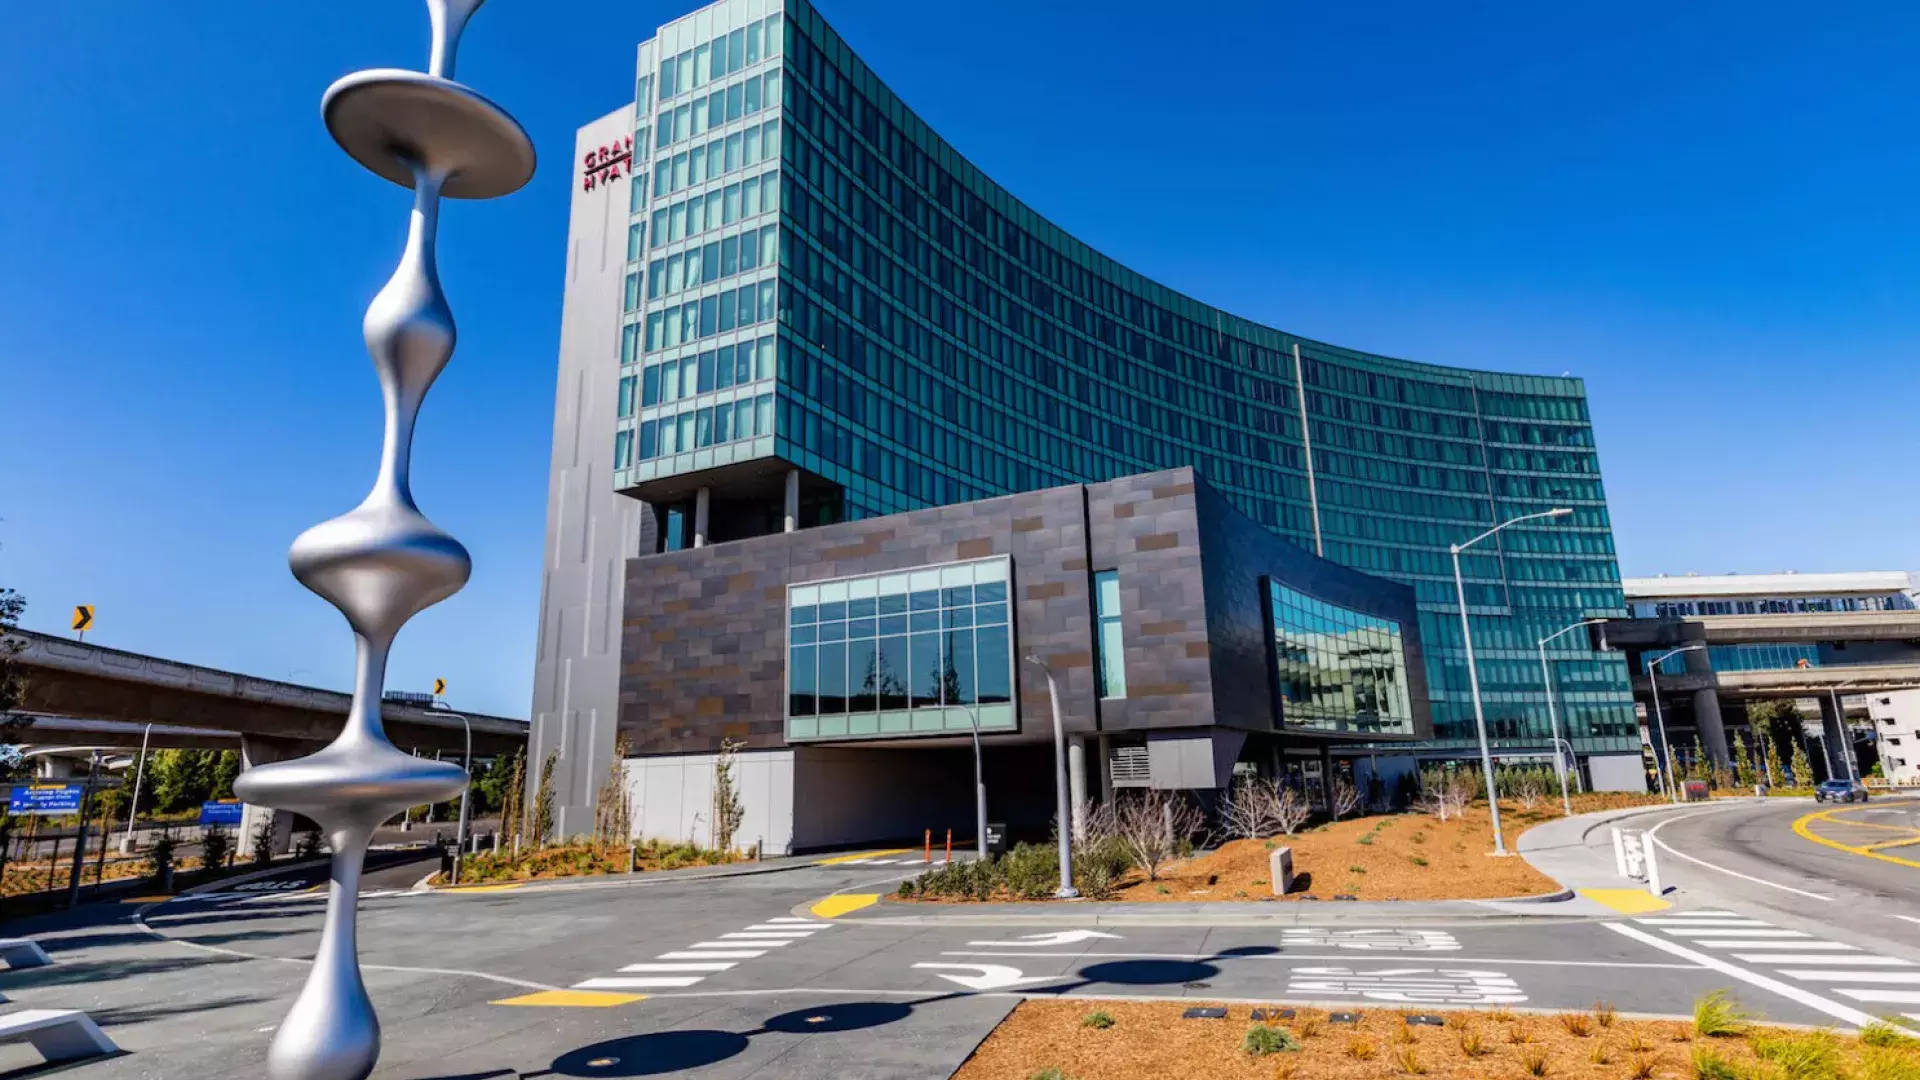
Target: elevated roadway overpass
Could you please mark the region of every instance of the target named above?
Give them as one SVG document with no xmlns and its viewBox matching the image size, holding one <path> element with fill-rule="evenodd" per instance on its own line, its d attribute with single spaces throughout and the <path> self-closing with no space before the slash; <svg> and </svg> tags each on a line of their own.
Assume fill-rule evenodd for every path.
<svg viewBox="0 0 1920 1080">
<path fill-rule="evenodd" d="M 236 673 L 27 631 L 10 634 L 25 645 L 16 659 L 26 668 L 27 684 L 21 712 L 48 718 L 46 730 L 64 745 L 97 739 L 102 746 L 125 746 L 126 732 L 112 725 L 134 725 L 133 746 L 147 723 L 156 725 L 154 746 L 201 746 L 225 732 L 237 749 L 244 742 L 275 746 L 274 758 L 298 756 L 329 742 L 342 728 L 352 700 L 346 693 Z M 471 726 L 474 754 L 481 757 L 510 753 L 526 744 L 527 721 L 384 701 L 381 713 L 388 737 L 401 749 L 460 753 L 464 747 L 463 715 Z M 75 725 L 83 721 L 112 722 L 84 737 Z"/>
</svg>

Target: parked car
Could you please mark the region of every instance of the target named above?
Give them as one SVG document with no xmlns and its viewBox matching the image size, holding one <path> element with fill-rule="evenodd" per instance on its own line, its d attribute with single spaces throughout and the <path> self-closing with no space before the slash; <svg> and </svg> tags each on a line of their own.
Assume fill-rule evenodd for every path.
<svg viewBox="0 0 1920 1080">
<path fill-rule="evenodd" d="M 1820 783 L 1815 789 L 1814 795 L 1817 802 L 1833 801 L 1838 802 L 1865 802 L 1868 798 L 1867 788 L 1857 782 L 1842 780 L 1830 780 Z"/>
</svg>

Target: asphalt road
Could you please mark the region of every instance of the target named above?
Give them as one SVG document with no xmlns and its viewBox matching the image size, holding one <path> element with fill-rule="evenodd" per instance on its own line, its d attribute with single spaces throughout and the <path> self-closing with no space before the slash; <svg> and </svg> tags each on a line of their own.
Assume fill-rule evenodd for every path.
<svg viewBox="0 0 1920 1080">
<path fill-rule="evenodd" d="M 1831 975 L 1867 976 L 1867 992 L 1899 992 L 1912 948 L 1883 946 L 1842 917 L 1801 929 L 1792 914 L 1756 905 L 1743 887 L 1728 897 L 1685 882 L 1673 909 L 1636 919 L 1517 917 L 1237 926 L 1195 916 L 1181 924 L 1117 925 L 1075 916 L 1045 925 L 954 925 L 933 905 L 920 922 L 885 921 L 885 907 L 821 919 L 810 906 L 830 893 L 882 891 L 914 866 L 810 866 L 728 878 L 701 872 L 463 894 L 372 891 L 362 900 L 361 953 L 386 1036 L 378 1077 L 441 1080 L 528 1076 L 946 1077 L 1024 994 L 1312 1003 L 1366 1009 L 1472 1006 L 1570 1010 L 1608 999 L 1626 1013 L 1686 1014 L 1698 996 L 1723 987 L 1774 1020 L 1819 1024 L 1920 1007 L 1864 1002 L 1833 991 Z M 0 988 L 26 1006 L 87 1008 L 130 1054 L 79 1069 L 87 1077 L 259 1077 L 271 1033 L 307 972 L 323 901 L 312 892 L 232 892 L 113 912 L 41 936 L 58 962 L 50 968 L 0 973 Z M 1705 824 L 1688 815 L 1658 834 L 1686 849 L 1696 828 L 1740 829 L 1768 808 Z M 1785 827 L 1763 821 L 1748 841 L 1764 853 Z M 1271 905 L 1308 918 L 1338 905 Z M 0 1069 L 31 1060 L 0 1055 Z"/>
<path fill-rule="evenodd" d="M 1693 896 L 1732 903 L 1789 926 L 1846 934 L 1846 939 L 1871 949 L 1920 962 L 1920 849 L 1882 849 L 1882 855 L 1911 860 L 1909 865 L 1841 850 L 1797 834 L 1793 823 L 1817 814 L 1826 816 L 1806 823 L 1813 834 L 1853 846 L 1920 838 L 1920 800 L 1876 798 L 1864 804 L 1818 805 L 1802 800 L 1732 808 L 1711 807 L 1673 817 L 1656 827 L 1664 877 Z"/>
</svg>

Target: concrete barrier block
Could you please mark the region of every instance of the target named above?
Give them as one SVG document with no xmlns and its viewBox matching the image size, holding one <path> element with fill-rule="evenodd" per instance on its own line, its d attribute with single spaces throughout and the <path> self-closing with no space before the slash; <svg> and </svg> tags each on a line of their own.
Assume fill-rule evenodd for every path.
<svg viewBox="0 0 1920 1080">
<path fill-rule="evenodd" d="M 1270 874 L 1269 878 L 1274 895 L 1283 896 L 1292 889 L 1294 875 L 1291 851 L 1290 847 L 1277 847 L 1270 854 Z"/>
</svg>

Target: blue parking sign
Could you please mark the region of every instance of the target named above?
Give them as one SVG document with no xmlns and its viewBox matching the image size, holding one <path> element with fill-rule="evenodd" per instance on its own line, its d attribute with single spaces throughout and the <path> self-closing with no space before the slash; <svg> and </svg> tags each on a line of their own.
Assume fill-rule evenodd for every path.
<svg viewBox="0 0 1920 1080">
<path fill-rule="evenodd" d="M 43 816 L 77 814 L 80 809 L 83 791 L 83 785 L 46 785 L 14 786 L 9 798 L 9 813 L 17 815 L 38 815 Z"/>
</svg>

